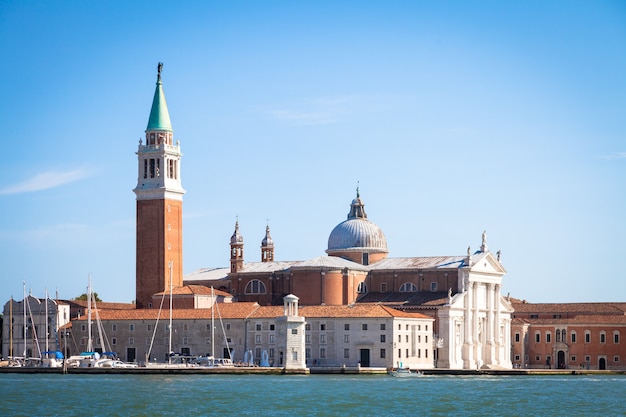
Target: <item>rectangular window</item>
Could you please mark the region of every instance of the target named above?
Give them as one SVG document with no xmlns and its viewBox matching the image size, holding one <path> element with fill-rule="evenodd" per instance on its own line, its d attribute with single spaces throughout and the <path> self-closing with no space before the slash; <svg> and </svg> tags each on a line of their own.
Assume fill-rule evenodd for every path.
<svg viewBox="0 0 626 417">
<path fill-rule="evenodd" d="M 381 343 L 385 343 L 386 341 L 386 336 L 385 334 L 381 334 L 380 337 L 380 341 Z"/>
<path fill-rule="evenodd" d="M 381 348 L 380 351 L 380 358 L 384 359 L 385 357 L 386 359 L 386 350 L 383 348 Z"/>
<path fill-rule="evenodd" d="M 350 329 L 350 324 L 344 324 L 344 329 L 345 331 L 349 331 Z"/>
<path fill-rule="evenodd" d="M 350 350 L 349 348 L 345 348 L 344 351 L 344 358 L 349 358 L 350 356 Z"/>
<path fill-rule="evenodd" d="M 362 326 L 362 330 L 367 331 L 368 329 L 368 327 L 367 323 L 363 323 Z"/>
</svg>

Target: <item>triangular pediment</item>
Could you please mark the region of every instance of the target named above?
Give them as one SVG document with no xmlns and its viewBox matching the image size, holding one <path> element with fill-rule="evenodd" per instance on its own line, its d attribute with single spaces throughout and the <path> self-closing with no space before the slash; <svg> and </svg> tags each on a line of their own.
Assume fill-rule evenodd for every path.
<svg viewBox="0 0 626 417">
<path fill-rule="evenodd" d="M 482 273 L 486 274 L 503 275 L 507 273 L 503 266 L 491 252 L 480 252 L 472 256 L 472 265 L 470 269 L 471 273 Z"/>
</svg>

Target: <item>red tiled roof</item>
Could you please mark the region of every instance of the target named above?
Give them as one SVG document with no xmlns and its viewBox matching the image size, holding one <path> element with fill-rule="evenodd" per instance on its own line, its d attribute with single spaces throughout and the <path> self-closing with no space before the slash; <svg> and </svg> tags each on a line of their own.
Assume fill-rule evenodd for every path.
<svg viewBox="0 0 626 417">
<path fill-rule="evenodd" d="M 559 314 L 597 314 L 622 315 L 626 315 L 626 303 L 537 303 L 517 302 L 518 300 L 511 299 L 512 305 L 516 313 Z"/>
<path fill-rule="evenodd" d="M 431 318 L 420 313 L 410 313 L 401 311 L 385 306 L 374 304 L 365 304 L 361 305 L 358 304 L 349 306 L 299 306 L 299 315 L 308 318 L 377 318 L 392 317 L 415 318 Z M 251 317 L 259 318 L 263 317 L 272 318 L 284 315 L 284 308 L 281 306 L 267 306 L 265 307 L 260 307 Z"/>
<path fill-rule="evenodd" d="M 212 290 L 208 287 L 203 285 L 199 285 L 191 284 L 193 285 L 188 285 L 176 287 L 173 287 L 171 291 L 173 295 L 212 295 Z M 213 294 L 216 296 L 229 297 L 233 297 L 230 293 L 215 289 L 213 289 Z M 154 294 L 154 296 L 169 295 L 170 291 L 168 290 Z"/>
</svg>

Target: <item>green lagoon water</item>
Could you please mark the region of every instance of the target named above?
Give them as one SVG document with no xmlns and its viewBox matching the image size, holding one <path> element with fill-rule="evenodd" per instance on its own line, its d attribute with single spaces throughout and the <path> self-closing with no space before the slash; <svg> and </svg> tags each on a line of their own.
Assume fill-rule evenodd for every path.
<svg viewBox="0 0 626 417">
<path fill-rule="evenodd" d="M 94 375 L 0 374 L 0 416 L 205 416 L 212 415 L 267 416 L 431 416 L 613 416 L 626 415 L 626 376 L 470 376 L 427 376 L 419 378 L 394 378 L 386 376 L 311 375 L 307 376 L 231 375 Z"/>
</svg>

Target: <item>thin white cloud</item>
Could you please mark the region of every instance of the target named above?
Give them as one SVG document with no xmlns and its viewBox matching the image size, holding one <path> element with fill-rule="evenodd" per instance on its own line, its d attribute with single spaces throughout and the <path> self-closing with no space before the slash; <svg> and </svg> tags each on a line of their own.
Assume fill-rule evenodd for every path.
<svg viewBox="0 0 626 417">
<path fill-rule="evenodd" d="M 308 100 L 302 103 L 279 108 L 270 109 L 266 111 L 275 119 L 279 121 L 299 125 L 324 125 L 338 122 L 342 117 L 355 111 L 356 107 L 361 106 L 367 101 L 364 97 L 356 95 L 339 96 L 321 97 Z"/>
<path fill-rule="evenodd" d="M 0 195 L 34 192 L 58 187 L 73 182 L 78 181 L 88 176 L 89 172 L 83 168 L 63 172 L 51 171 L 38 174 L 33 177 L 16 184 L 5 187 L 0 190 Z"/>
<path fill-rule="evenodd" d="M 331 114 L 320 112 L 300 112 L 284 109 L 275 109 L 268 112 L 276 119 L 282 121 L 292 122 L 296 124 L 309 125 L 317 125 L 330 124 L 336 122 L 336 120 Z"/>
<path fill-rule="evenodd" d="M 611 160 L 616 159 L 626 159 L 626 152 L 615 152 L 615 153 L 605 156 L 605 159 Z"/>
</svg>

